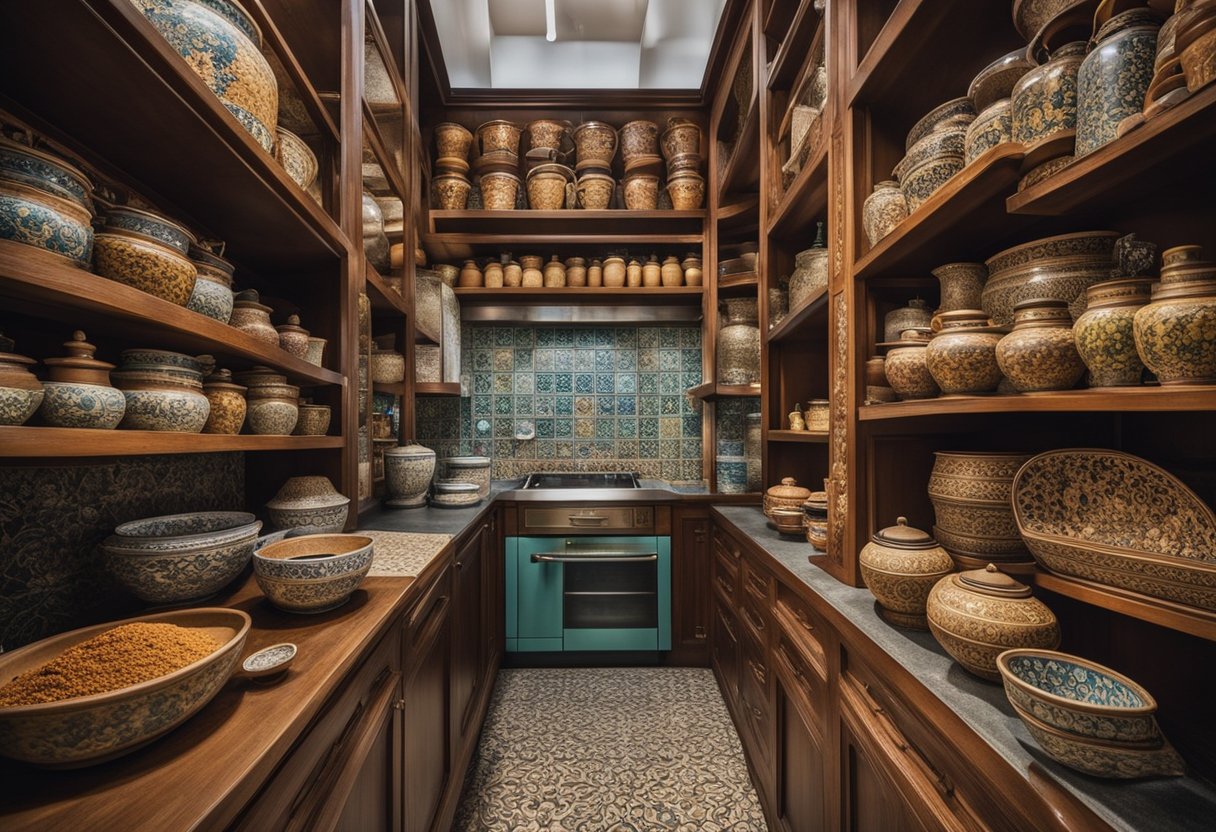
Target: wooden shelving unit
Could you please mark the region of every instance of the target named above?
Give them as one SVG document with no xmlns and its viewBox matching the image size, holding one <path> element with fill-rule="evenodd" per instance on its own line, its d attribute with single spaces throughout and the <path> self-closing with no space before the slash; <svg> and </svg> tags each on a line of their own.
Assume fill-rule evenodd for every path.
<svg viewBox="0 0 1216 832">
<path fill-rule="evenodd" d="M 698 243 L 707 214 L 704 210 L 679 211 L 671 210 L 638 211 L 565 209 L 553 211 L 531 210 L 433 210 L 429 212 L 428 236 L 435 240 L 459 239 L 471 235 L 480 240 L 495 243 L 501 238 L 512 238 L 519 243 L 580 240 L 627 243 L 634 240 L 645 242 L 650 238 L 670 237 L 677 241 L 685 238 Z"/>
<path fill-rule="evenodd" d="M 760 167 L 756 163 L 759 140 L 759 94 L 754 94 L 746 112 L 738 138 L 726 167 L 719 181 L 719 200 L 725 203 L 730 197 L 756 191 L 759 186 Z"/>
<path fill-rule="evenodd" d="M 343 436 L 288 436 L 199 434 L 126 430 L 110 430 L 24 426 L 0 426 L 0 456 L 18 458 L 100 457 L 158 454 L 186 454 L 237 451 L 253 452 L 268 451 L 300 451 L 343 448 Z"/>
<path fill-rule="evenodd" d="M 483 303 L 525 303 L 530 304 L 576 302 L 580 304 L 639 305 L 660 304 L 664 305 L 681 304 L 700 305 L 704 294 L 703 287 L 675 287 L 627 288 L 587 287 L 537 288 L 506 287 L 502 288 L 457 288 L 453 290 L 463 305 L 475 305 Z"/>
<path fill-rule="evenodd" d="M 761 395 L 762 389 L 761 384 L 719 384 L 712 382 L 707 382 L 687 390 L 688 395 L 707 401 L 712 401 L 724 398 L 756 397 Z"/>
<path fill-rule="evenodd" d="M 859 418 L 863 421 L 975 413 L 1092 412 L 1155 412 L 1216 411 L 1216 387 L 1202 386 L 1170 387 L 1145 386 L 1102 390 L 1088 389 L 1027 394 L 972 396 L 950 396 L 931 399 L 903 401 L 861 406 L 858 411 Z"/>
<path fill-rule="evenodd" d="M 1034 585 L 1059 595 L 1109 610 L 1156 625 L 1211 641 L 1216 641 L 1216 612 L 1196 608 L 1072 577 L 1037 571 L 1033 576 Z"/>
<path fill-rule="evenodd" d="M 449 396 L 460 396 L 461 392 L 461 385 L 457 382 L 451 382 L 447 383 L 416 383 L 414 386 L 414 393 L 418 396 L 438 396 L 442 397 Z"/>
<path fill-rule="evenodd" d="M 796 177 L 769 218 L 767 233 L 769 237 L 782 237 L 805 230 L 817 218 L 823 218 L 826 212 L 828 187 L 827 172 L 827 142 L 822 142 L 818 150 Z M 814 238 L 813 232 L 810 239 Z"/>
<path fill-rule="evenodd" d="M 771 430 L 766 433 L 768 442 L 826 444 L 829 440 L 829 433 L 825 431 L 798 431 L 781 429 L 783 430 Z"/>
<path fill-rule="evenodd" d="M 827 324 L 828 312 L 827 303 L 828 297 L 827 286 L 822 291 L 810 298 L 797 309 L 790 312 L 775 326 L 765 334 L 765 341 L 771 343 L 789 340 L 790 341 L 817 337 L 822 338 Z"/>
</svg>

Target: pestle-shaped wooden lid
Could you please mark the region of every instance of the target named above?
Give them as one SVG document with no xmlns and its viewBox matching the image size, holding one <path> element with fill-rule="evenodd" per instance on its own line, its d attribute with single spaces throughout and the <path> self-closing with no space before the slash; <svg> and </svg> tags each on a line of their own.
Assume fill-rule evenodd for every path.
<svg viewBox="0 0 1216 832">
<path fill-rule="evenodd" d="M 94 357 L 97 347 L 87 342 L 84 331 L 76 330 L 71 340 L 63 344 L 68 354 L 62 357 L 48 358 L 44 360 L 51 381 L 111 386 L 109 372 L 114 369 L 114 365 L 99 360 Z"/>
</svg>

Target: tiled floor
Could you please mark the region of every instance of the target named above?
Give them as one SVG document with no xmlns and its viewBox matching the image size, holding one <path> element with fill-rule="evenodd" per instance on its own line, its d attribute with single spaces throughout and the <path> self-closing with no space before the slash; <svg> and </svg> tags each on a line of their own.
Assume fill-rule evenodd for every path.
<svg viewBox="0 0 1216 832">
<path fill-rule="evenodd" d="M 652 830 L 762 832 L 766 827 L 735 731 L 711 671 L 686 668 L 502 669 L 454 826 L 460 832 L 534 830 L 550 832 L 648 832 Z"/>
</svg>

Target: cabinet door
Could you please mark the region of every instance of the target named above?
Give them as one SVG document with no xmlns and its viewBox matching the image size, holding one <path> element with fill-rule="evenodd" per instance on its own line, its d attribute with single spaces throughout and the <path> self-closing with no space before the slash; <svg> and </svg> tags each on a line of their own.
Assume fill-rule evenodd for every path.
<svg viewBox="0 0 1216 832">
<path fill-rule="evenodd" d="M 789 672 L 782 660 L 775 661 L 777 761 L 776 808 L 782 832 L 817 832 L 826 828 L 825 807 L 825 767 L 823 739 L 817 728 L 818 721 L 811 711 L 803 680 Z"/>
<path fill-rule="evenodd" d="M 711 650 L 712 660 L 725 696 L 731 705 L 736 705 L 738 701 L 739 673 L 739 658 L 738 623 L 733 611 L 720 599 L 715 599 L 711 639 Z"/>
<path fill-rule="evenodd" d="M 483 531 L 479 529 L 458 550 L 453 561 L 451 629 L 452 663 L 452 738 L 454 751 L 463 747 L 483 674 L 482 662 L 483 637 L 482 628 L 482 565 Z"/>
<path fill-rule="evenodd" d="M 450 590 L 449 575 L 445 572 L 416 608 L 411 616 L 408 627 L 411 644 L 410 657 L 403 697 L 402 739 L 404 766 L 405 829 L 420 832 L 430 830 L 445 789 L 450 769 L 450 632 L 449 628 Z"/>
<path fill-rule="evenodd" d="M 844 828 L 853 832 L 909 832 L 925 829 L 897 789 L 877 764 L 871 753 L 859 739 L 849 722 L 845 720 L 840 728 L 844 767 L 842 774 Z"/>
<path fill-rule="evenodd" d="M 504 642 L 505 597 L 504 574 L 504 549 L 498 533 L 499 526 L 496 515 L 492 514 L 483 528 L 482 543 L 482 619 L 483 653 L 482 660 L 483 684 L 492 685 L 494 672 L 500 660 Z"/>
<path fill-rule="evenodd" d="M 691 514 L 677 509 L 674 525 L 672 575 L 673 639 L 673 653 L 680 662 L 703 665 L 707 662 L 710 621 L 710 565 L 712 557 L 709 544 L 710 522 L 708 515 L 702 512 Z"/>
</svg>

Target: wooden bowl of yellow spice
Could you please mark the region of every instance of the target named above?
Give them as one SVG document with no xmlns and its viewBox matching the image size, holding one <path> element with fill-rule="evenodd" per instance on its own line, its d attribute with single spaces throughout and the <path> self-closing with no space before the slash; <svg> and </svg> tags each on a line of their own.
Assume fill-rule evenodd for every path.
<svg viewBox="0 0 1216 832">
<path fill-rule="evenodd" d="M 245 612 L 221 608 L 200 608 L 162 613 L 79 629 L 54 636 L 0 656 L 0 755 L 42 767 L 75 768 L 104 762 L 135 750 L 172 730 L 210 702 L 236 668 L 252 621 Z"/>
</svg>

